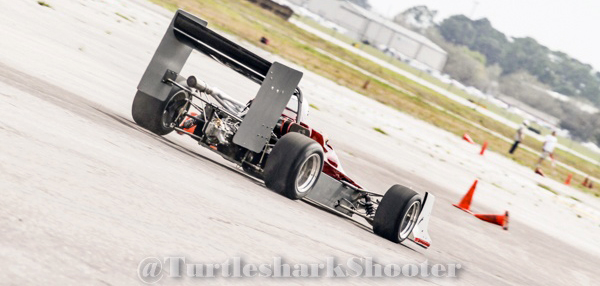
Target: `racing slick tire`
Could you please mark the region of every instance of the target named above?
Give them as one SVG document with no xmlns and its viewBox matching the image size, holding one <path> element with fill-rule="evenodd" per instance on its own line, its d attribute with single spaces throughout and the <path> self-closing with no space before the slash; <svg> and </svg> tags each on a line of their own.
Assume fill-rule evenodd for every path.
<svg viewBox="0 0 600 286">
<path fill-rule="evenodd" d="M 188 111 L 190 106 L 189 102 L 187 100 L 190 96 L 187 92 L 175 86 L 174 85 L 166 99 L 167 100 L 162 101 L 158 99 L 140 91 L 137 92 L 132 105 L 132 116 L 135 122 L 139 125 L 158 135 L 165 135 L 173 131 L 173 127 L 169 127 L 171 123 L 179 124 L 181 122 L 175 122 L 178 117 L 180 121 L 182 119 L 186 116 L 181 116 L 180 112 L 183 110 Z"/>
<path fill-rule="evenodd" d="M 291 132 L 281 137 L 275 145 L 268 158 L 264 170 L 265 185 L 270 189 L 283 195 L 293 200 L 301 199 L 307 195 L 312 189 L 318 180 L 322 171 L 324 159 L 324 155 L 322 147 L 315 141 L 308 137 L 299 133 Z"/>
<path fill-rule="evenodd" d="M 422 199 L 418 193 L 404 186 L 398 185 L 394 185 L 387 191 L 379 204 L 374 217 L 373 224 L 373 229 L 374 233 L 393 242 L 398 243 L 403 241 L 409 236 L 417 222 L 418 217 L 421 209 Z"/>
</svg>

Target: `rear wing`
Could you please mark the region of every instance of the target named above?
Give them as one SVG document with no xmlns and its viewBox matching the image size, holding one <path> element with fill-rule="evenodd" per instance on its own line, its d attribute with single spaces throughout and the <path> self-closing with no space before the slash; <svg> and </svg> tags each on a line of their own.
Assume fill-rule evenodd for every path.
<svg viewBox="0 0 600 286">
<path fill-rule="evenodd" d="M 207 22 L 183 10 L 178 10 L 172 20 L 150 63 L 147 68 L 137 88 L 141 92 L 161 100 L 167 99 L 171 87 L 163 83 L 166 72 L 170 71 L 179 74 L 193 49 L 197 50 L 222 63 L 259 84 L 263 82 L 272 64 L 268 61 L 218 34 L 207 27 Z"/>
<path fill-rule="evenodd" d="M 266 143 L 270 140 L 272 131 L 293 94 L 297 95 L 299 102 L 302 103 L 302 95 L 297 86 L 302 77 L 302 73 L 279 63 L 272 63 L 207 28 L 207 22 L 183 10 L 178 10 L 175 14 L 163 37 L 138 86 L 138 93 L 142 93 L 159 101 L 165 101 L 170 93 L 173 81 L 178 81 L 183 78 L 179 75 L 194 48 L 199 51 L 261 85 L 259 90 L 249 110 L 233 138 L 234 143 L 247 149 L 257 153 L 262 151 Z M 302 111 L 299 104 L 298 113 Z"/>
</svg>

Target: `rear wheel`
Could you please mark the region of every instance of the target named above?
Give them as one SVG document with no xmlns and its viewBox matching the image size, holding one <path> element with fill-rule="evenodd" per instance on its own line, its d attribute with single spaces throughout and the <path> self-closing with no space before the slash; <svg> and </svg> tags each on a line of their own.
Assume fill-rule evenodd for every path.
<svg viewBox="0 0 600 286">
<path fill-rule="evenodd" d="M 399 185 L 394 185 L 386 192 L 379 205 L 376 211 L 373 223 L 373 230 L 376 234 L 396 243 L 403 241 L 409 236 L 417 222 L 418 217 L 421 209 L 422 200 L 419 194 L 409 188 Z"/>
<path fill-rule="evenodd" d="M 166 100 L 162 101 L 145 93 L 138 91 L 134 99 L 132 110 L 133 120 L 139 125 L 149 130 L 158 135 L 165 135 L 173 131 L 172 124 L 177 125 L 185 118 L 185 114 L 190 108 L 189 100 L 190 96 L 186 91 L 182 90 L 177 87 L 173 87 Z"/>
<path fill-rule="evenodd" d="M 276 143 L 267 160 L 264 170 L 265 185 L 269 188 L 293 200 L 300 199 L 306 196 L 312 189 L 320 176 L 323 167 L 324 157 L 322 148 L 317 142 L 302 134 L 293 132 L 285 135 Z"/>
</svg>

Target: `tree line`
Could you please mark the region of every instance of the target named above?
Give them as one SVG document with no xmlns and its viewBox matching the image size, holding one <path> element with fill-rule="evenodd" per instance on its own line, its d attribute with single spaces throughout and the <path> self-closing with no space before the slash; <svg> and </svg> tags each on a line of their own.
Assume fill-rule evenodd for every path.
<svg viewBox="0 0 600 286">
<path fill-rule="evenodd" d="M 574 138 L 584 141 L 590 141 L 600 144 L 600 114 L 583 112 L 570 101 L 566 102 L 548 96 L 542 90 L 551 90 L 600 107 L 600 73 L 594 70 L 591 65 L 583 63 L 560 51 L 553 51 L 529 37 L 519 38 L 510 38 L 494 28 L 488 19 L 472 20 L 463 15 L 456 15 L 448 18 L 426 31 L 426 35 L 448 52 L 448 60 L 443 72 L 467 85 L 471 85 L 491 94 L 502 94 L 516 98 L 525 103 L 560 119 L 560 127 L 568 130 Z"/>
<path fill-rule="evenodd" d="M 487 60 L 486 65 L 498 64 L 502 69 L 502 74 L 506 75 L 521 71 L 525 71 L 534 76 L 540 82 L 549 86 L 552 90 L 568 96 L 584 98 L 595 104 L 600 105 L 600 74 L 593 69 L 591 65 L 583 63 L 560 51 L 552 51 L 548 48 L 540 44 L 534 39 L 529 37 L 519 38 L 509 38 L 504 34 L 493 27 L 488 19 L 472 20 L 463 15 L 457 15 L 448 18 L 441 22 L 438 28 L 440 33 L 446 41 L 456 45 L 465 46 L 484 55 Z"/>
</svg>

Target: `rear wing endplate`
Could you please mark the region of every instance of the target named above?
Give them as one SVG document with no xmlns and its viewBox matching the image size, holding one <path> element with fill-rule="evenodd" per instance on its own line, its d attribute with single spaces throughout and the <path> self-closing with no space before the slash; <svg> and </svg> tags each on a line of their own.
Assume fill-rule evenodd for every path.
<svg viewBox="0 0 600 286">
<path fill-rule="evenodd" d="M 303 75 L 302 73 L 277 62 L 274 62 L 269 70 L 268 75 L 263 82 L 249 110 L 233 138 L 234 143 L 254 152 L 258 153 L 262 151 L 266 143 L 270 140 L 272 132 L 286 106 Z"/>
</svg>

